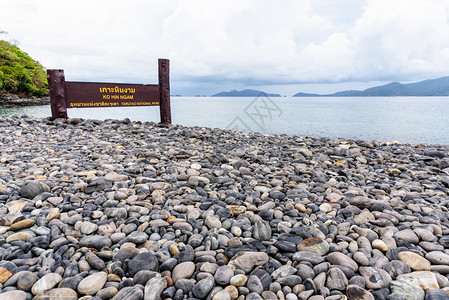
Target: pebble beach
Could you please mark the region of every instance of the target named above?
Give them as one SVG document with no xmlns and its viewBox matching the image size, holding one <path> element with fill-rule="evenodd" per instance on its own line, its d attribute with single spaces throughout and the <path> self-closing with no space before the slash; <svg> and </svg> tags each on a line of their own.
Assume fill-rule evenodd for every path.
<svg viewBox="0 0 449 300">
<path fill-rule="evenodd" d="M 418 299 L 432 300 L 449 299 L 449 146 L 443 146 L 246 133 L 227 130 L 119 120 L 96 120 L 74 119 L 52 121 L 25 116 L 0 118 L 0 300 L 49 299 L 53 300 L 92 299 L 157 300 L 161 299 L 256 300 Z"/>
</svg>

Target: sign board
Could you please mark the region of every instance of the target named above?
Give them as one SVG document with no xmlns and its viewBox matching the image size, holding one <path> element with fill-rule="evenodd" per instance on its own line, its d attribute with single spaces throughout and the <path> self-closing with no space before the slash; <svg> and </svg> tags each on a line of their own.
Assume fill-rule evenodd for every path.
<svg viewBox="0 0 449 300">
<path fill-rule="evenodd" d="M 112 107 L 135 106 L 159 106 L 159 85 L 127 84 L 104 83 L 84 82 L 74 82 L 66 81 L 66 99 L 67 108 L 101 107 Z"/>
<path fill-rule="evenodd" d="M 52 114 L 52 119 L 63 118 L 68 118 L 67 108 L 117 107 L 138 106 L 160 106 L 161 123 L 171 124 L 170 96 L 169 73 L 169 59 L 159 59 L 159 84 L 135 84 L 115 83 L 83 82 L 65 81 L 64 70 L 47 70 L 47 76 L 49 85 Z"/>
</svg>

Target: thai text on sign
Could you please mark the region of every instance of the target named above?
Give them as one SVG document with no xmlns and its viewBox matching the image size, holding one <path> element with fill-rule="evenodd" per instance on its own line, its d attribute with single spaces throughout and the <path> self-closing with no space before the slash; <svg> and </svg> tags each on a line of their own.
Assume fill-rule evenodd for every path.
<svg viewBox="0 0 449 300">
<path fill-rule="evenodd" d="M 159 105 L 159 85 L 141 84 L 127 84 L 107 83 L 85 82 L 74 82 L 66 81 L 66 100 L 68 108 L 99 107 L 141 106 L 155 106 Z"/>
</svg>

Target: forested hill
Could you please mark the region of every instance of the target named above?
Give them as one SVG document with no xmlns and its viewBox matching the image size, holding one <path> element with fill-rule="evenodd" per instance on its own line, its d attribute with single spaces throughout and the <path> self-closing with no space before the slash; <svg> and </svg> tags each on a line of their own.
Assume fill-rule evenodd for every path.
<svg viewBox="0 0 449 300">
<path fill-rule="evenodd" d="M 25 52 L 21 51 L 19 47 L 1 39 L 0 42 L 0 93 L 7 93 L 16 94 L 20 96 L 42 96 L 48 93 L 48 87 L 46 75 L 46 72 L 43 67 L 39 62 L 34 60 Z"/>
<path fill-rule="evenodd" d="M 375 96 L 449 96 L 449 76 L 435 79 L 426 80 L 414 83 L 404 84 L 397 82 L 393 82 L 385 85 L 374 87 L 361 91 L 355 90 L 343 91 L 332 94 L 327 94 L 323 95 L 319 94 L 297 93 L 293 97 L 345 97 L 347 96 L 352 97 Z"/>
<path fill-rule="evenodd" d="M 274 94 L 266 93 L 262 91 L 249 89 L 246 89 L 241 91 L 233 90 L 229 92 L 225 92 L 225 91 L 212 95 L 212 97 L 255 97 L 259 96 L 274 97 L 280 97 L 282 96 L 278 94 Z"/>
</svg>

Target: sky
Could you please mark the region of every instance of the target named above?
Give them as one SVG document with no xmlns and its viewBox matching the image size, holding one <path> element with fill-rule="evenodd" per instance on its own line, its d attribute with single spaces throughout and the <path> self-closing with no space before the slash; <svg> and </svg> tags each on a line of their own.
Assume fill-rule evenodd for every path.
<svg viewBox="0 0 449 300">
<path fill-rule="evenodd" d="M 188 96 L 200 94 L 207 95 L 229 90 L 251 88 L 289 96 L 299 92 L 329 93 L 347 89 L 363 89 L 380 84 L 395 81 L 406 83 L 449 75 L 449 0 L 443 0 L 248 0 L 128 0 L 82 0 L 74 1 L 52 0 L 0 0 L 0 31 L 7 31 L 0 38 L 16 42 L 20 48 L 49 69 L 64 69 L 66 80 L 141 83 L 157 83 L 157 58 L 170 58 L 171 93 Z"/>
</svg>

